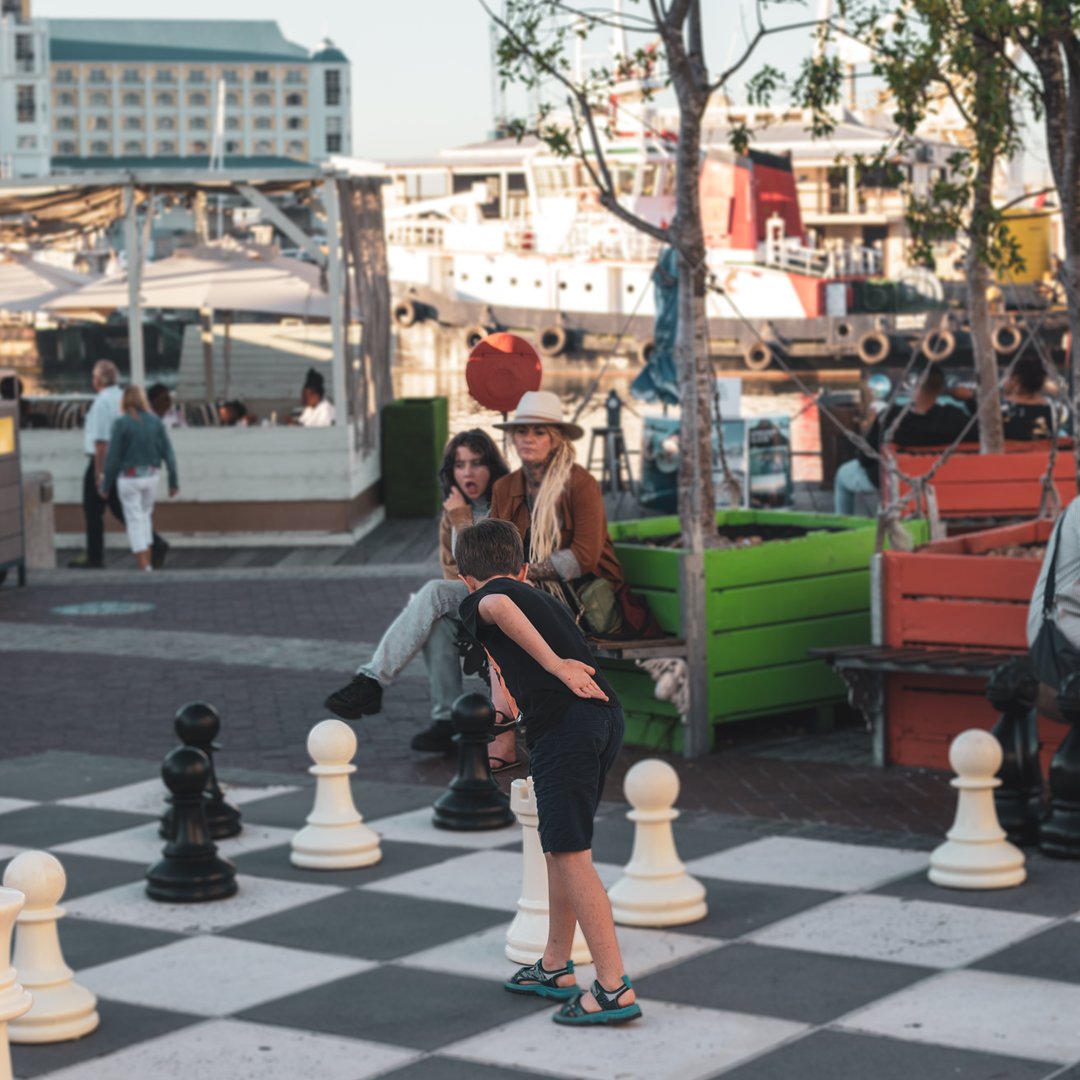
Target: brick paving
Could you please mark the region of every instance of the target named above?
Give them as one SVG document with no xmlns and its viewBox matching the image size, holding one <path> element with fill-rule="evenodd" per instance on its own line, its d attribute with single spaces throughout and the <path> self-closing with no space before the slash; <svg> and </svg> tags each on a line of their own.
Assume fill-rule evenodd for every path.
<svg viewBox="0 0 1080 1080">
<path fill-rule="evenodd" d="M 321 700 L 349 676 L 351 665 L 335 674 L 337 662 L 377 638 L 412 590 L 437 571 L 412 563 L 423 551 L 424 523 L 387 527 L 391 536 L 362 541 L 368 556 L 329 567 L 318 566 L 317 549 L 298 549 L 294 563 L 263 573 L 237 549 L 198 552 L 202 568 L 148 575 L 62 571 L 41 575 L 22 591 L 9 582 L 0 590 L 0 640 L 23 633 L 25 649 L 5 655 L 0 710 L 0 758 L 64 749 L 156 761 L 173 745 L 172 716 L 178 706 L 195 698 L 213 703 L 224 715 L 222 764 L 231 767 L 299 772 L 308 766 L 304 743 L 311 724 L 326 717 Z M 681 776 L 680 808 L 786 823 L 808 823 L 940 836 L 948 826 L 956 803 L 943 773 L 896 768 L 880 769 L 868 764 L 869 736 L 860 731 L 771 737 L 743 728 L 738 737 L 705 758 L 691 761 L 649 750 L 627 749 L 609 782 L 608 797 L 620 800 L 624 770 L 644 756 L 667 757 Z M 416 664 L 387 692 L 382 715 L 358 723 L 358 778 L 444 785 L 454 772 L 451 759 L 414 754 L 408 740 L 428 722 L 429 703 L 424 669 Z M 287 671 L 256 643 L 267 638 L 300 639 L 318 652 L 319 642 L 333 642 L 332 657 Z M 161 634 L 221 635 L 221 656 L 158 655 Z M 57 614 L 58 606 L 124 600 L 154 606 L 134 614 L 82 616 Z M 81 626 L 87 647 L 69 647 L 68 640 Z M 55 637 L 65 651 L 37 646 Z M 251 647 L 251 664 L 242 655 L 246 635 Z M 147 631 L 141 652 L 139 630 Z"/>
</svg>

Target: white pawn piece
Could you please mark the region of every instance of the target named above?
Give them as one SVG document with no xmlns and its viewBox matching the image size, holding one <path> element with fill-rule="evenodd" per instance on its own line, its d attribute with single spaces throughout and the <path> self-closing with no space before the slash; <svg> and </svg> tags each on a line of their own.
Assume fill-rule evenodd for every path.
<svg viewBox="0 0 1080 1080">
<path fill-rule="evenodd" d="M 671 823 L 680 813 L 673 806 L 680 789 L 678 774 L 669 764 L 657 759 L 647 759 L 633 765 L 624 779 L 624 793 L 632 808 L 626 815 L 636 825 L 631 858 L 622 876 L 608 891 L 615 922 L 624 925 L 648 927 L 668 927 L 699 921 L 708 915 L 705 886 L 688 874 L 676 851 Z"/>
<path fill-rule="evenodd" d="M 929 880 L 940 886 L 963 889 L 996 889 L 1017 886 L 1026 879 L 1025 858 L 1021 851 L 1006 840 L 1006 834 L 999 824 L 992 791 L 1002 783 L 996 776 L 1004 759 L 1002 749 L 994 735 L 982 730 L 974 729 L 962 733 L 952 741 L 949 752 L 950 766 L 957 775 L 950 783 L 959 792 L 956 816 L 945 842 L 930 854 Z"/>
<path fill-rule="evenodd" d="M 315 763 L 308 771 L 316 777 L 316 795 L 312 812 L 306 819 L 307 823 L 292 840 L 291 863 L 309 869 L 349 869 L 375 865 L 382 857 L 378 834 L 365 824 L 355 805 L 349 778 L 356 768 L 351 762 L 357 748 L 356 736 L 352 729 L 341 720 L 327 719 L 312 727 L 307 742 L 308 753 Z"/>
<path fill-rule="evenodd" d="M 542 957 L 547 943 L 549 914 L 547 867 L 538 832 L 538 815 L 531 777 L 512 781 L 509 805 L 522 827 L 523 841 L 523 880 L 521 894 L 517 904 L 517 913 L 507 932 L 505 954 L 509 960 L 519 964 L 531 964 Z M 576 966 L 591 963 L 591 956 L 579 926 L 575 926 L 571 957 Z"/>
<path fill-rule="evenodd" d="M 16 970 L 9 964 L 11 937 L 16 918 L 25 901 L 24 895 L 15 889 L 0 887 L 0 1080 L 12 1080 L 13 1073 L 8 1036 L 8 1023 L 26 1013 L 32 1005 L 31 995 L 18 983 Z"/>
<path fill-rule="evenodd" d="M 3 886 L 19 890 L 26 896 L 25 906 L 17 918 L 13 962 L 24 986 L 33 996 L 32 1008 L 20 1018 L 9 1023 L 9 1035 L 11 1043 L 26 1044 L 54 1043 L 79 1038 L 95 1030 L 100 1023 L 96 997 L 91 991 L 75 982 L 71 968 L 65 963 L 61 949 L 57 925 L 64 912 L 58 904 L 66 888 L 66 875 L 62 865 L 53 855 L 42 851 L 27 851 L 13 858 L 3 876 Z"/>
</svg>

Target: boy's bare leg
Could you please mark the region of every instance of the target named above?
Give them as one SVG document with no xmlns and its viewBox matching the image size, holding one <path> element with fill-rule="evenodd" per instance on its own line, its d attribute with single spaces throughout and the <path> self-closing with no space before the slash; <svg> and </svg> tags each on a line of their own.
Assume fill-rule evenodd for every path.
<svg viewBox="0 0 1080 1080">
<path fill-rule="evenodd" d="M 553 863 L 553 856 L 548 853 L 545 857 L 547 865 L 549 916 L 548 939 L 542 959 L 543 968 L 547 971 L 558 970 L 566 966 L 571 956 L 576 919 L 560 873 Z M 576 982 L 575 975 L 569 974 L 556 979 L 556 986 L 570 986 Z"/>
<path fill-rule="evenodd" d="M 625 971 L 616 935 L 610 903 L 603 885 L 592 863 L 591 851 L 551 853 L 546 854 L 549 879 L 549 897 L 565 898 L 571 912 L 571 920 L 576 916 L 592 955 L 599 983 L 605 990 L 614 991 L 619 988 Z M 590 991 L 582 995 L 582 1006 L 586 1012 L 598 1011 L 599 1007 Z M 619 999 L 621 1007 L 633 1003 L 636 997 L 632 989 Z M 556 912 L 552 903 L 549 915 L 549 938 L 556 924 Z M 563 913 L 559 911 L 559 933 L 565 933 Z M 552 879 L 557 879 L 555 893 L 551 888 Z"/>
</svg>

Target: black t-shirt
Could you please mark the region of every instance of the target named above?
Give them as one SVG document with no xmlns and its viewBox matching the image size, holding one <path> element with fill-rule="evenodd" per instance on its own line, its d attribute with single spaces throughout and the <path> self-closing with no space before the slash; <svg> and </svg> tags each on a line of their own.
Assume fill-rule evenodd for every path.
<svg viewBox="0 0 1080 1080">
<path fill-rule="evenodd" d="M 563 713 L 571 703 L 589 703 L 618 707 L 618 700 L 612 688 L 598 671 L 592 678 L 608 696 L 608 701 L 580 698 L 495 625 L 483 622 L 478 611 L 479 603 L 486 596 L 500 594 L 509 596 L 558 657 L 578 660 L 595 667 L 594 657 L 568 608 L 545 590 L 508 578 L 500 577 L 492 580 L 461 602 L 459 614 L 466 632 L 486 649 L 496 664 L 508 689 L 524 715 L 530 744 Z"/>
<path fill-rule="evenodd" d="M 909 410 L 897 426 L 892 442 L 901 447 L 946 446 L 953 442 L 968 423 L 971 414 L 965 409 L 949 405 L 935 404 L 923 414 Z M 866 437 L 870 446 L 879 451 L 883 435 L 895 421 L 903 406 L 894 405 L 883 415 L 879 413 Z M 880 487 L 879 462 L 860 451 L 858 457 L 872 483 Z M 978 441 L 977 423 L 972 425 L 965 437 L 965 441 Z"/>
<path fill-rule="evenodd" d="M 1004 401 L 1002 405 L 1004 437 L 1010 440 L 1032 440 L 1050 437 L 1054 432 L 1054 423 L 1053 410 L 1049 404 L 1029 404 Z"/>
</svg>

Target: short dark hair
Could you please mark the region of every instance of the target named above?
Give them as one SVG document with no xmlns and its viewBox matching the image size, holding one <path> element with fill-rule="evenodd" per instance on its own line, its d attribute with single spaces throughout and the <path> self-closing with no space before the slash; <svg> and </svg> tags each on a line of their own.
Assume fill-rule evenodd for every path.
<svg viewBox="0 0 1080 1080">
<path fill-rule="evenodd" d="M 921 379 L 921 385 L 924 390 L 930 393 L 939 394 L 944 389 L 946 380 L 943 368 L 940 364 L 929 364 L 925 370 Z"/>
<path fill-rule="evenodd" d="M 1046 380 L 1046 372 L 1041 359 L 1036 356 L 1027 355 L 1020 358 L 1013 364 L 1011 373 L 1023 391 L 1028 394 L 1037 394 L 1043 390 Z"/>
<path fill-rule="evenodd" d="M 513 576 L 519 572 L 524 562 L 524 553 L 522 539 L 516 527 L 508 521 L 487 518 L 460 532 L 457 537 L 454 555 L 460 573 L 483 582 L 497 576 Z"/>
<path fill-rule="evenodd" d="M 170 391 L 165 384 L 159 382 L 150 386 L 147 390 L 146 395 L 148 400 L 151 405 L 163 397 L 171 397 Z"/>
</svg>

